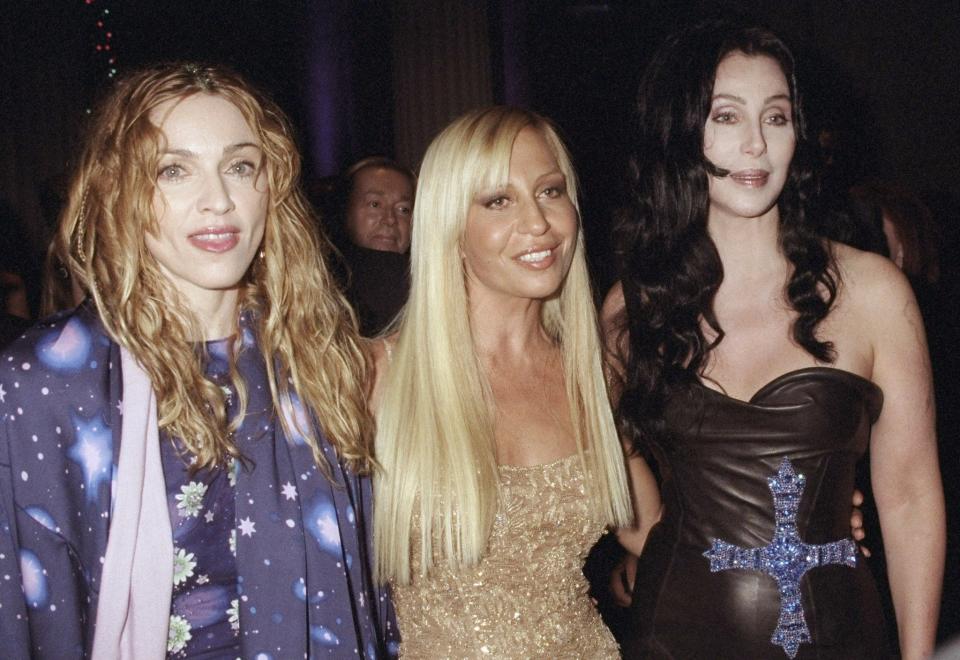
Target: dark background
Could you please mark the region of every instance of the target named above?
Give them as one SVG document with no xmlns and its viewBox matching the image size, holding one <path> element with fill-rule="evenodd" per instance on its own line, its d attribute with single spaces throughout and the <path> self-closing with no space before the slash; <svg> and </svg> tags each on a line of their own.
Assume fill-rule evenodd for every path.
<svg viewBox="0 0 960 660">
<path fill-rule="evenodd" d="M 408 2 L 219 0 L 202 1 L 14 0 L 0 9 L 0 253 L 30 277 L 34 301 L 41 257 L 55 222 L 80 129 L 93 101 L 112 82 L 111 69 L 122 72 L 156 60 L 196 59 L 230 64 L 273 95 L 293 119 L 305 157 L 307 184 L 333 174 L 360 157 L 376 153 L 397 154 L 415 168 L 431 133 L 472 104 L 502 102 L 525 105 L 556 120 L 571 147 L 582 182 L 584 219 L 597 290 L 604 291 L 615 277 L 609 257 L 611 217 L 617 205 L 629 135 L 630 109 L 640 71 L 650 54 L 673 29 L 704 17 L 741 16 L 767 24 L 786 39 L 795 50 L 814 128 L 829 128 L 838 138 L 834 182 L 841 187 L 872 177 L 905 184 L 929 203 L 940 226 L 943 276 L 927 310 L 940 407 L 941 452 L 948 497 L 951 542 L 941 634 L 960 632 L 960 583 L 957 533 L 960 486 L 957 422 L 956 298 L 960 161 L 959 2 L 834 0 L 674 2 L 535 2 L 531 0 L 474 2 L 412 0 Z M 418 124 L 407 109 L 412 101 L 441 108 Z M 880 545 L 879 531 L 873 525 L 870 545 Z M 473 81 L 470 94 L 458 95 L 456 89 Z M 450 39 L 462 29 L 473 39 Z"/>
</svg>

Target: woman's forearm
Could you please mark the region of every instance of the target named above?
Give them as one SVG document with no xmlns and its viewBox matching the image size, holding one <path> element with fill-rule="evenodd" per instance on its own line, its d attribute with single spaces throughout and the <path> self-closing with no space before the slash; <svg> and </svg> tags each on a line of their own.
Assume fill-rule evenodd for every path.
<svg viewBox="0 0 960 660">
<path fill-rule="evenodd" d="M 944 502 L 940 489 L 936 488 L 900 502 L 886 510 L 881 507 L 880 514 L 890 585 L 896 614 L 902 659 L 907 660 L 918 660 L 929 657 L 934 648 L 942 586 L 945 551 L 945 519 Z"/>
</svg>

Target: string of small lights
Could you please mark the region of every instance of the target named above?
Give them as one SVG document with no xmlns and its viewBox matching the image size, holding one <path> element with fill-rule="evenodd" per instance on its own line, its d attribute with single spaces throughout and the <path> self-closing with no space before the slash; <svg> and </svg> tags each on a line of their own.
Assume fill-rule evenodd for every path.
<svg viewBox="0 0 960 660">
<path fill-rule="evenodd" d="M 111 26 L 111 12 L 107 2 L 103 0 L 84 0 L 86 7 L 93 10 L 95 14 L 95 30 L 94 46 L 100 68 L 105 71 L 108 78 L 112 79 L 118 74 L 118 60 L 114 41 L 115 33 Z"/>
</svg>

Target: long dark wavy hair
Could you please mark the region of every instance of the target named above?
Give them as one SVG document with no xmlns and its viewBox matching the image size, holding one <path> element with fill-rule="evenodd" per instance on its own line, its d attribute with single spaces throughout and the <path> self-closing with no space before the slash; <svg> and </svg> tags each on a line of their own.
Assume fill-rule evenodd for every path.
<svg viewBox="0 0 960 660">
<path fill-rule="evenodd" d="M 639 451 L 663 435 L 664 405 L 671 393 L 690 387 L 703 369 L 708 353 L 722 341 L 724 335 L 712 306 L 724 274 L 718 251 L 707 231 L 709 201 L 708 176 L 728 174 L 705 159 L 703 137 L 711 106 L 716 71 L 722 59 L 732 52 L 769 56 L 779 63 L 789 86 L 797 147 L 785 185 L 778 201 L 780 216 L 779 246 L 794 269 L 784 292 L 798 316 L 792 327 L 793 339 L 820 362 L 834 361 L 832 343 L 816 339 L 816 327 L 827 315 L 836 297 L 838 276 L 829 250 L 806 215 L 815 187 L 792 53 L 778 37 L 765 29 L 712 21 L 689 28 L 670 37 L 654 56 L 641 80 L 637 103 L 635 141 L 630 166 L 629 203 L 620 220 L 616 245 L 626 306 L 624 329 L 629 334 L 629 349 L 618 416 L 623 430 Z M 706 339 L 701 323 L 706 323 L 717 336 L 711 342 Z"/>
</svg>

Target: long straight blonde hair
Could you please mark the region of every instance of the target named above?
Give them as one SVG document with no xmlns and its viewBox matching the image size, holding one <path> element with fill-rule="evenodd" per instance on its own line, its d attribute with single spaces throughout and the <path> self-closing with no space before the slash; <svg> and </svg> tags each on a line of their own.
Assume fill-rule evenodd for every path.
<svg viewBox="0 0 960 660">
<path fill-rule="evenodd" d="M 494 107 L 471 112 L 451 123 L 430 145 L 422 162 L 413 220 L 410 297 L 398 324 L 399 336 L 385 380 L 377 419 L 376 452 L 382 469 L 375 472 L 376 504 L 374 515 L 377 576 L 401 585 L 410 582 L 413 534 L 419 534 L 419 573 L 424 576 L 439 563 L 455 568 L 477 564 L 486 546 L 499 499 L 492 399 L 472 341 L 466 287 L 460 253 L 468 209 L 478 191 L 506 184 L 513 143 L 523 128 L 530 127 L 543 134 L 566 178 L 569 197 L 577 207 L 577 183 L 568 153 L 550 122 L 532 112 L 506 107 Z M 577 447 L 586 472 L 587 490 L 598 518 L 614 527 L 629 524 L 631 517 L 624 458 L 609 405 L 601 363 L 601 350 L 585 258 L 582 229 L 578 229 L 575 255 L 560 294 L 544 302 L 541 321 L 547 334 L 560 346 Z"/>
<path fill-rule="evenodd" d="M 223 391 L 204 376 L 202 359 L 194 345 L 200 324 L 146 249 L 143 233 L 157 229 L 152 206 L 163 134 L 150 120 L 150 111 L 165 102 L 203 93 L 221 96 L 237 107 L 259 140 L 270 197 L 260 258 L 255 258 L 242 284 L 239 310 L 255 311 L 258 344 L 266 364 L 275 414 L 286 428 L 297 415 L 284 415 L 294 395 L 312 412 L 343 460 L 359 472 L 371 469 L 371 422 L 366 403 L 367 366 L 352 312 L 326 267 L 327 245 L 299 188 L 300 161 L 288 121 L 280 109 L 236 74 L 222 67 L 191 64 L 165 64 L 137 71 L 122 79 L 93 114 L 84 149 L 70 186 L 68 202 L 62 216 L 54 250 L 95 305 L 103 325 L 113 340 L 128 349 L 148 373 L 157 396 L 159 427 L 181 439 L 200 467 L 218 464 L 239 453 L 231 438 L 232 425 L 226 420 Z M 297 428 L 308 441 L 321 468 L 327 467 L 312 428 Z M 241 420 L 247 399 L 245 385 L 232 369 L 233 380 L 239 395 Z"/>
</svg>

